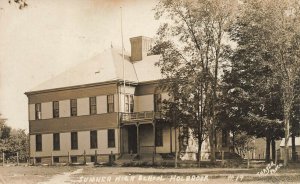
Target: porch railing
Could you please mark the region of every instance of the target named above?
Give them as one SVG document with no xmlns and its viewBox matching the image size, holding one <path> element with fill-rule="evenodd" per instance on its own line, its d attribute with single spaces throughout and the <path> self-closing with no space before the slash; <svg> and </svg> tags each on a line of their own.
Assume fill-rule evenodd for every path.
<svg viewBox="0 0 300 184">
<path fill-rule="evenodd" d="M 121 121 L 124 122 L 130 122 L 143 121 L 157 119 L 161 119 L 162 117 L 161 118 L 161 114 L 160 112 L 148 111 L 144 111 L 142 112 L 125 113 L 122 113 L 121 116 Z"/>
</svg>

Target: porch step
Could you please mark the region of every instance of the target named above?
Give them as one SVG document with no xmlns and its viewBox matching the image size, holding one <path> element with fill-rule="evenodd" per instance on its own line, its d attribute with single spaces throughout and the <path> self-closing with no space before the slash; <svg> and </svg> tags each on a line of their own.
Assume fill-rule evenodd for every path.
<svg viewBox="0 0 300 184">
<path fill-rule="evenodd" d="M 143 153 L 142 155 L 141 153 L 140 160 L 145 161 L 152 161 L 153 157 L 153 154 L 151 153 Z M 159 154 L 155 154 L 155 161 L 162 161 L 163 160 L 161 155 Z"/>
<path fill-rule="evenodd" d="M 118 160 L 130 161 L 137 160 L 149 161 L 152 160 L 153 154 L 151 153 L 143 153 L 139 155 L 139 158 L 137 154 L 122 154 L 122 155 Z M 157 161 L 163 160 L 162 156 L 159 154 L 155 154 L 155 160 L 159 160 Z"/>
<path fill-rule="evenodd" d="M 122 154 L 122 156 L 117 160 L 132 160 L 136 158 L 137 154 Z"/>
</svg>

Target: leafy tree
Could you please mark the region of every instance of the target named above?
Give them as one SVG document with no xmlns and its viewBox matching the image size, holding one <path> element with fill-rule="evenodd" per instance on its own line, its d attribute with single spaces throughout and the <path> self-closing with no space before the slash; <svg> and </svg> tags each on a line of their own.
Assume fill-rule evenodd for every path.
<svg viewBox="0 0 300 184">
<path fill-rule="evenodd" d="M 29 153 L 29 143 L 28 136 L 23 129 L 19 129 L 17 130 L 13 129 L 13 130 L 10 137 L 9 136 L 8 147 L 7 153 L 11 158 L 15 158 L 17 151 L 19 154 L 19 158 L 21 161 L 25 161 L 28 159 Z"/>
<path fill-rule="evenodd" d="M 254 149 L 254 147 L 253 143 L 254 137 L 246 134 L 247 133 L 244 132 L 240 133 L 236 135 L 236 139 L 235 144 L 234 142 L 236 152 L 243 158 L 245 158 L 245 156 L 247 152 L 248 151 Z"/>
<path fill-rule="evenodd" d="M 6 120 L 7 119 L 1 118 L 1 113 L 0 115 L 0 152 L 4 152 L 6 156 L 6 159 L 14 160 L 15 162 L 17 151 L 19 154 L 19 159 L 22 161 L 26 161 L 29 155 L 29 143 L 28 136 L 25 132 L 25 130 L 19 129 L 17 130 L 13 129 L 5 124 Z"/>
<path fill-rule="evenodd" d="M 167 19 L 165 23 L 161 25 L 158 31 L 158 40 L 153 51 L 163 55 L 158 65 L 161 67 L 161 72 L 166 80 L 163 81 L 165 86 L 171 95 L 177 95 L 181 111 L 185 114 L 184 118 L 188 119 L 187 126 L 192 129 L 198 139 L 199 147 L 199 158 L 204 134 L 207 131 L 209 137 L 211 156 L 211 161 L 215 162 L 215 140 L 216 112 L 216 107 L 219 73 L 220 66 L 227 60 L 227 55 L 230 49 L 228 43 L 225 42 L 226 31 L 232 19 L 234 5 L 232 1 L 219 1 L 215 0 L 189 1 L 161 0 L 156 7 L 156 17 L 159 18 L 163 17 Z"/>
<path fill-rule="evenodd" d="M 285 128 L 285 150 L 284 165 L 287 166 L 288 154 L 288 147 L 287 143 L 289 136 L 291 112 L 295 97 L 295 83 L 298 77 L 300 71 L 299 48 L 300 10 L 299 1 L 289 0 L 280 1 L 278 0 L 253 0 L 249 1 L 244 1 L 236 24 L 232 32 L 232 36 L 238 44 L 238 48 L 241 50 L 248 50 L 250 53 L 249 61 L 253 61 L 259 64 L 271 72 L 273 81 L 270 83 L 279 85 L 278 89 L 282 92 L 282 111 Z"/>
</svg>

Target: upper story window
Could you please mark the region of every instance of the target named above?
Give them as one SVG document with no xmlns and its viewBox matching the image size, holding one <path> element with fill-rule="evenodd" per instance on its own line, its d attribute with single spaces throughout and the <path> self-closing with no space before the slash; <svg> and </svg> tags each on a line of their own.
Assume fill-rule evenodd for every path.
<svg viewBox="0 0 300 184">
<path fill-rule="evenodd" d="M 90 106 L 90 114 L 92 115 L 93 114 L 97 114 L 97 108 L 96 101 L 96 97 L 91 97 L 89 98 Z"/>
<path fill-rule="evenodd" d="M 36 105 L 35 103 L 35 119 L 37 120 L 41 119 L 41 103 L 37 103 Z"/>
<path fill-rule="evenodd" d="M 107 112 L 110 113 L 114 112 L 114 95 L 108 95 L 107 98 Z"/>
<path fill-rule="evenodd" d="M 57 101 L 53 101 L 53 118 L 58 118 L 59 116 L 59 102 Z"/>
<path fill-rule="evenodd" d="M 154 111 L 157 112 L 161 111 L 162 101 L 161 94 L 154 94 Z"/>
<path fill-rule="evenodd" d="M 71 99 L 70 102 L 70 108 L 71 116 L 77 116 L 77 99 Z"/>
<path fill-rule="evenodd" d="M 125 95 L 125 112 L 133 112 L 134 110 L 134 99 L 133 95 Z"/>
</svg>

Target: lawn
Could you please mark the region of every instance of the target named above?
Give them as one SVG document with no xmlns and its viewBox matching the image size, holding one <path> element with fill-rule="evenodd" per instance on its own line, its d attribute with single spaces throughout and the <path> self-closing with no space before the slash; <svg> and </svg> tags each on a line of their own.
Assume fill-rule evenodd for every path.
<svg viewBox="0 0 300 184">
<path fill-rule="evenodd" d="M 119 183 L 138 183 L 142 184 L 151 183 L 182 183 L 223 183 L 221 184 L 230 183 L 300 183 L 300 164 L 292 164 L 288 169 L 280 167 L 273 173 L 269 172 L 276 167 L 274 165 L 267 170 L 267 166 L 265 163 L 262 167 L 250 168 L 251 169 L 243 168 L 174 168 L 128 167 L 94 167 L 93 165 L 83 166 L 4 166 L 0 166 L 0 183 L 14 184 L 15 183 L 23 183 L 27 184 L 36 183 L 44 184 L 53 183 Z M 262 172 L 260 176 L 256 173 Z"/>
</svg>

